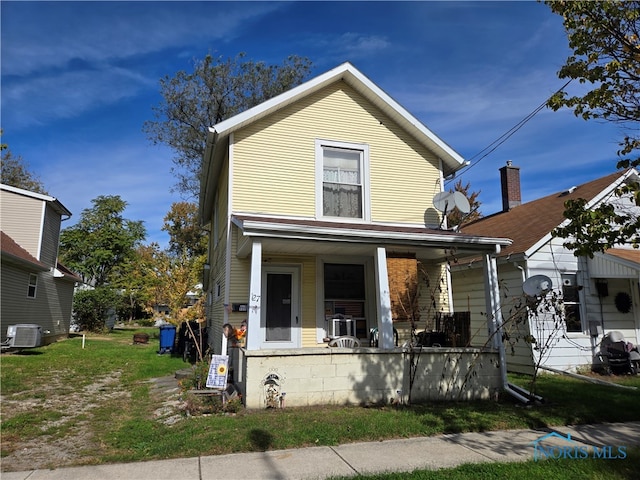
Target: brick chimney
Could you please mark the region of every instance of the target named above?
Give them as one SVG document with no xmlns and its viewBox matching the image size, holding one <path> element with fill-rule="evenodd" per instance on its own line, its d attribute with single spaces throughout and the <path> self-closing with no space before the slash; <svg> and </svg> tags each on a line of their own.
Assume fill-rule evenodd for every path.
<svg viewBox="0 0 640 480">
<path fill-rule="evenodd" d="M 501 180 L 503 211 L 508 211 L 517 206 L 521 205 L 521 195 L 519 167 L 513 166 L 510 159 L 505 166 L 499 169 Z"/>
</svg>

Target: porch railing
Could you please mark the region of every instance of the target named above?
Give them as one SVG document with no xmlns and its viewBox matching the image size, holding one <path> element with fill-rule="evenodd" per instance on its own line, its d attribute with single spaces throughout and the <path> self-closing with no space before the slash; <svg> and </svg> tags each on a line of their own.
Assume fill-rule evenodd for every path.
<svg viewBox="0 0 640 480">
<path fill-rule="evenodd" d="M 423 346 L 431 346 L 438 345 L 444 347 L 466 347 L 470 346 L 471 338 L 471 331 L 470 312 L 464 311 L 460 312 L 437 312 L 435 316 L 428 320 L 425 330 L 416 332 L 419 344 Z"/>
</svg>

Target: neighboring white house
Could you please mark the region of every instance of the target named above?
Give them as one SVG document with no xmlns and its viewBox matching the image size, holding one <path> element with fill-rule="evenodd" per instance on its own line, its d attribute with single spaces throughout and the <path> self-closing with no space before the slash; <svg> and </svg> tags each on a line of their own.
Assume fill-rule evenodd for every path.
<svg viewBox="0 0 640 480">
<path fill-rule="evenodd" d="M 82 280 L 57 261 L 61 223 L 72 215 L 56 198 L 1 184 L 0 189 L 0 212 L 2 236 L 1 249 L 1 336 L 5 338 L 7 326 L 15 324 L 39 324 L 42 329 L 42 342 L 46 344 L 68 335 L 71 318 L 74 286 Z"/>
<path fill-rule="evenodd" d="M 523 339 L 528 333 L 539 342 L 552 335 L 551 347 L 542 359 L 542 366 L 571 371 L 580 366 L 592 365 L 603 335 L 613 330 L 622 332 L 626 340 L 634 344 L 640 343 L 640 250 L 624 245 L 594 255 L 594 259 L 574 256 L 573 252 L 563 247 L 564 239 L 552 237 L 551 231 L 567 221 L 563 216 L 565 200 L 582 198 L 588 201 L 587 208 L 593 208 L 606 201 L 633 215 L 640 215 L 640 208 L 629 198 L 614 196 L 616 188 L 629 180 L 638 181 L 638 172 L 633 169 L 612 174 L 578 186 L 567 185 L 567 190 L 523 204 L 521 200 L 519 168 L 510 163 L 500 169 L 502 190 L 503 210 L 463 227 L 462 233 L 510 238 L 514 243 L 503 248 L 497 257 L 498 277 L 502 293 L 503 318 L 508 318 L 515 313 L 523 298 L 522 282 L 535 275 L 545 275 L 552 280 L 554 291 L 562 296 L 566 318 L 556 329 L 543 322 L 522 325 L 520 332 L 514 332 L 510 340 L 513 344 L 512 354 L 506 356 L 510 371 L 531 372 L 534 359 L 540 353 Z M 454 308 L 471 310 L 472 323 L 480 339 L 486 335 L 484 312 L 484 288 L 482 284 L 482 271 L 478 262 L 464 261 L 452 268 Z"/>
</svg>

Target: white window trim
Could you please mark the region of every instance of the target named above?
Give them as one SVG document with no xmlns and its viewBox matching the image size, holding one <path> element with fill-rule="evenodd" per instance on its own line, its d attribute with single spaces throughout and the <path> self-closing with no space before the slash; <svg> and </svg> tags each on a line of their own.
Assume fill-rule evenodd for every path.
<svg viewBox="0 0 640 480">
<path fill-rule="evenodd" d="M 290 274 L 292 282 L 291 287 L 292 290 L 291 295 L 291 337 L 290 341 L 266 341 L 266 308 L 262 308 L 260 312 L 260 349 L 278 349 L 301 348 L 302 344 L 302 339 L 301 288 L 300 280 L 302 277 L 302 266 L 298 264 L 265 264 L 261 270 L 261 306 L 266 307 L 266 296 L 267 275 L 271 273 L 279 273 Z M 297 325 L 292 324 L 295 316 L 298 320 Z"/>
<path fill-rule="evenodd" d="M 370 161 L 368 144 L 346 142 L 320 139 L 315 139 L 315 146 L 316 184 L 316 218 L 355 222 L 371 222 L 370 209 L 370 182 L 369 167 Z M 344 217 L 324 216 L 323 211 L 323 147 L 327 147 L 340 148 L 352 150 L 358 150 L 362 152 L 361 163 L 362 202 L 363 202 L 362 208 L 363 218 L 358 218 Z"/>
<path fill-rule="evenodd" d="M 30 272 L 29 277 L 27 293 L 27 298 L 31 298 L 35 299 L 37 297 L 37 293 L 38 275 Z M 33 295 L 30 295 L 30 291 L 33 286 Z"/>
<path fill-rule="evenodd" d="M 219 301 L 221 299 L 222 295 L 221 283 L 219 279 L 217 280 L 216 281 L 214 287 L 214 297 L 215 301 Z"/>
<path fill-rule="evenodd" d="M 377 325 L 373 319 L 376 311 L 375 305 L 376 299 L 374 276 L 372 272 L 374 271 L 373 258 L 360 256 L 351 256 L 347 258 L 343 256 L 327 255 L 329 256 L 317 256 L 316 261 L 316 331 L 317 343 L 322 344 L 328 333 L 325 311 L 324 268 L 324 264 L 360 264 L 364 266 L 365 295 L 364 310 L 364 314 L 367 321 L 367 329 Z"/>
<path fill-rule="evenodd" d="M 575 305 L 578 307 L 578 311 L 580 318 L 580 331 L 569 331 L 565 320 L 565 333 L 569 336 L 577 337 L 578 336 L 584 336 L 586 330 L 585 321 L 585 310 L 583 306 L 583 296 L 582 291 L 578 290 L 578 297 L 577 301 L 564 301 L 564 279 L 570 277 L 577 285 L 579 276 L 577 271 L 568 271 L 562 273 L 560 276 L 560 292 L 562 296 L 562 304 L 564 309 L 565 305 Z"/>
</svg>

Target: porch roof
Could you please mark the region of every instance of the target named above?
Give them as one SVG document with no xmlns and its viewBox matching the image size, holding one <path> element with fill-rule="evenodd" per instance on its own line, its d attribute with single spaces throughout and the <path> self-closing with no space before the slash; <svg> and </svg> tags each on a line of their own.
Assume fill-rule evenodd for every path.
<svg viewBox="0 0 640 480">
<path fill-rule="evenodd" d="M 238 257 L 245 257 L 251 254 L 251 238 L 261 238 L 265 252 L 295 254 L 309 253 L 318 254 L 347 254 L 354 255 L 370 253 L 373 247 L 383 246 L 390 251 L 415 253 L 418 258 L 441 260 L 453 257 L 457 258 L 482 253 L 497 253 L 504 246 L 510 245 L 511 240 L 507 239 L 463 234 L 452 231 L 431 229 L 417 226 L 321 221 L 310 219 L 234 214 L 231 219 L 232 223 L 238 227 L 244 236 L 239 242 L 237 251 Z"/>
<path fill-rule="evenodd" d="M 603 253 L 598 252 L 594 254 L 594 258 L 588 258 L 589 270 L 591 277 L 596 278 L 640 278 L 640 250 L 636 249 L 629 249 L 613 248 L 607 250 Z"/>
</svg>

